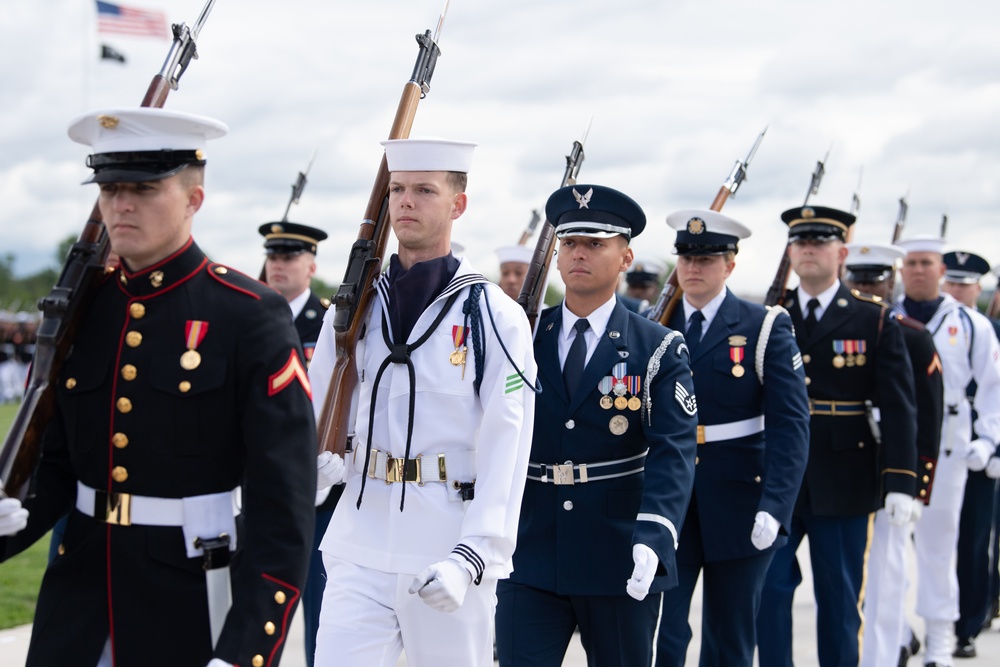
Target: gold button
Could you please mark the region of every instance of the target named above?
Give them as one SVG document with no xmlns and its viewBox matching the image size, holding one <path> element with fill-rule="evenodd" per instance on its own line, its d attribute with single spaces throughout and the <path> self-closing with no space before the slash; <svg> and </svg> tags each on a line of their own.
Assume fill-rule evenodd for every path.
<svg viewBox="0 0 1000 667">
<path fill-rule="evenodd" d="M 131 364 L 127 364 L 121 368 L 121 375 L 125 381 L 131 381 L 135 379 L 137 375 L 137 370 L 135 366 Z"/>
<path fill-rule="evenodd" d="M 282 605 L 286 602 L 286 596 L 283 591 L 279 591 L 274 594 L 274 599 L 277 604 Z"/>
<path fill-rule="evenodd" d="M 113 446 L 119 449 L 122 449 L 128 446 L 129 440 L 127 436 L 124 433 L 118 432 L 113 435 L 112 440 Z"/>
<path fill-rule="evenodd" d="M 125 482 L 128 478 L 128 473 L 127 469 L 121 466 L 115 466 L 112 471 L 112 477 L 114 481 L 120 483 Z"/>
<path fill-rule="evenodd" d="M 129 310 L 131 317 L 135 319 L 140 319 L 144 317 L 146 313 L 146 307 L 141 303 L 134 303 L 130 305 Z"/>
<path fill-rule="evenodd" d="M 68 378 L 65 383 L 65 387 L 70 390 L 72 390 L 77 384 L 77 382 L 75 378 Z"/>
<path fill-rule="evenodd" d="M 927 495 L 927 491 L 925 489 L 921 489 L 919 494 L 921 497 L 925 497 Z"/>
<path fill-rule="evenodd" d="M 227 273 L 228 269 L 222 266 L 218 266 L 214 268 L 214 272 L 219 275 L 223 275 Z"/>
<path fill-rule="evenodd" d="M 126 336 L 126 343 L 129 347 L 136 348 L 141 344 L 142 340 L 142 334 L 136 331 L 129 331 Z"/>
<path fill-rule="evenodd" d="M 931 462 L 927 462 L 925 466 L 926 469 L 928 470 L 932 470 L 933 468 L 933 463 Z"/>
<path fill-rule="evenodd" d="M 757 483 L 759 483 L 761 482 L 761 478 L 759 475 L 754 477 L 754 481 Z"/>
<path fill-rule="evenodd" d="M 253 657 L 251 663 L 253 667 L 263 667 L 264 663 L 264 659 L 262 655 L 258 654 Z"/>
<path fill-rule="evenodd" d="M 807 354 L 803 354 L 802 357 L 802 361 L 807 364 L 811 362 L 811 355 Z"/>
<path fill-rule="evenodd" d="M 64 544 L 60 543 L 57 550 L 59 555 L 64 555 L 66 550 Z"/>
<path fill-rule="evenodd" d="M 191 383 L 185 380 L 179 383 L 178 388 L 183 394 L 191 390 Z"/>
<path fill-rule="evenodd" d="M 805 385 L 808 386 L 811 384 L 811 378 L 807 377 L 805 379 Z"/>
<path fill-rule="evenodd" d="M 274 634 L 276 629 L 275 624 L 269 621 L 265 623 L 264 630 L 265 634 L 269 635 L 269 636 Z"/>
<path fill-rule="evenodd" d="M 930 481 L 930 480 L 929 476 L 925 475 L 922 479 L 923 482 L 925 483 L 929 483 Z"/>
<path fill-rule="evenodd" d="M 117 400 L 116 405 L 119 412 L 126 414 L 132 411 L 132 405 L 131 400 L 125 397 L 122 397 Z"/>
</svg>

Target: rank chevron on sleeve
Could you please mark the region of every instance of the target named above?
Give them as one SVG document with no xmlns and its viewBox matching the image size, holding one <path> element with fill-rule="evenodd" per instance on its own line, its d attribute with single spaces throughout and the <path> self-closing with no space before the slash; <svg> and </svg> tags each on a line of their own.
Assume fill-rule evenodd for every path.
<svg viewBox="0 0 1000 667">
<path fill-rule="evenodd" d="M 520 390 L 523 386 L 523 381 L 519 373 L 508 375 L 505 381 L 505 388 L 504 395 Z"/>
<path fill-rule="evenodd" d="M 268 396 L 273 396 L 280 392 L 290 385 L 296 378 L 300 383 L 311 399 L 311 385 L 305 369 L 302 364 L 296 351 L 293 348 L 285 365 L 278 371 L 269 377 Z"/>
</svg>

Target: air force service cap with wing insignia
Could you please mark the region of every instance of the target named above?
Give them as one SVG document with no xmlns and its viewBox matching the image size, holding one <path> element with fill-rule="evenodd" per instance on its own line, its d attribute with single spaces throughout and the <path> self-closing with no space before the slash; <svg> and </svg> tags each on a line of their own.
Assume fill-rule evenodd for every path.
<svg viewBox="0 0 1000 667">
<path fill-rule="evenodd" d="M 132 183 L 164 179 L 178 173 L 190 165 L 206 165 L 205 150 L 207 140 L 224 136 L 229 129 L 225 124 L 209 117 L 157 108 L 101 109 L 74 119 L 67 132 L 73 141 L 93 147 L 94 153 L 87 158 L 87 165 L 95 171 L 84 183 Z"/>
<path fill-rule="evenodd" d="M 645 227 L 646 217 L 640 206 L 628 196 L 612 188 L 596 185 L 578 184 L 563 187 L 553 193 L 546 202 L 545 211 L 548 221 L 555 226 L 556 236 L 561 239 L 567 236 L 583 236 L 601 238 L 610 238 L 620 234 L 628 240 L 640 234 Z"/>
<path fill-rule="evenodd" d="M 729 252 L 738 252 L 738 241 L 751 235 L 751 230 L 734 219 L 712 210 L 682 210 L 669 215 L 666 220 L 669 227 L 677 230 L 674 252 L 678 255 L 717 255 Z"/>
<path fill-rule="evenodd" d="M 946 269 L 944 277 L 945 281 L 961 284 L 977 284 L 982 276 L 990 272 L 990 266 L 987 260 L 980 256 L 972 253 L 959 251 L 952 251 L 944 254 L 942 259 Z"/>
</svg>

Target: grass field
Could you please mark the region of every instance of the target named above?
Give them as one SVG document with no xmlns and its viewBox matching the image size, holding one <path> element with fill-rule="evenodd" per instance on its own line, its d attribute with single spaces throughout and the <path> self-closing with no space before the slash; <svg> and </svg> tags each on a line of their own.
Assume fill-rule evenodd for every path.
<svg viewBox="0 0 1000 667">
<path fill-rule="evenodd" d="M 24 552 L 6 562 L 0 564 L 0 630 L 32 622 L 38 590 L 48 557 L 49 538 L 44 538 Z M 16 406 L 4 405 L 0 407 L 0 433 L 5 435 L 16 411 Z"/>
</svg>

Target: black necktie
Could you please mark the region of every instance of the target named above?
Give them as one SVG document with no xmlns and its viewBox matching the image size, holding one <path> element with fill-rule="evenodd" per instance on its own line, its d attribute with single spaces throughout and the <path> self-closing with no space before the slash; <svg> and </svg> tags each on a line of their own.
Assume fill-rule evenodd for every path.
<svg viewBox="0 0 1000 667">
<path fill-rule="evenodd" d="M 572 400 L 573 394 L 581 379 L 586 362 L 587 344 L 584 333 L 589 327 L 589 322 L 585 319 L 578 319 L 574 326 L 576 330 L 576 335 L 569 349 L 563 368 L 563 376 L 568 398 Z"/>
<path fill-rule="evenodd" d="M 690 355 L 693 354 L 700 342 L 702 337 L 702 323 L 705 319 L 703 313 L 699 310 L 695 310 L 688 322 L 687 331 L 685 337 Z"/>
<path fill-rule="evenodd" d="M 818 299 L 812 297 L 807 304 L 807 314 L 804 323 L 805 334 L 810 337 L 817 323 L 816 311 L 820 306 Z"/>
</svg>

